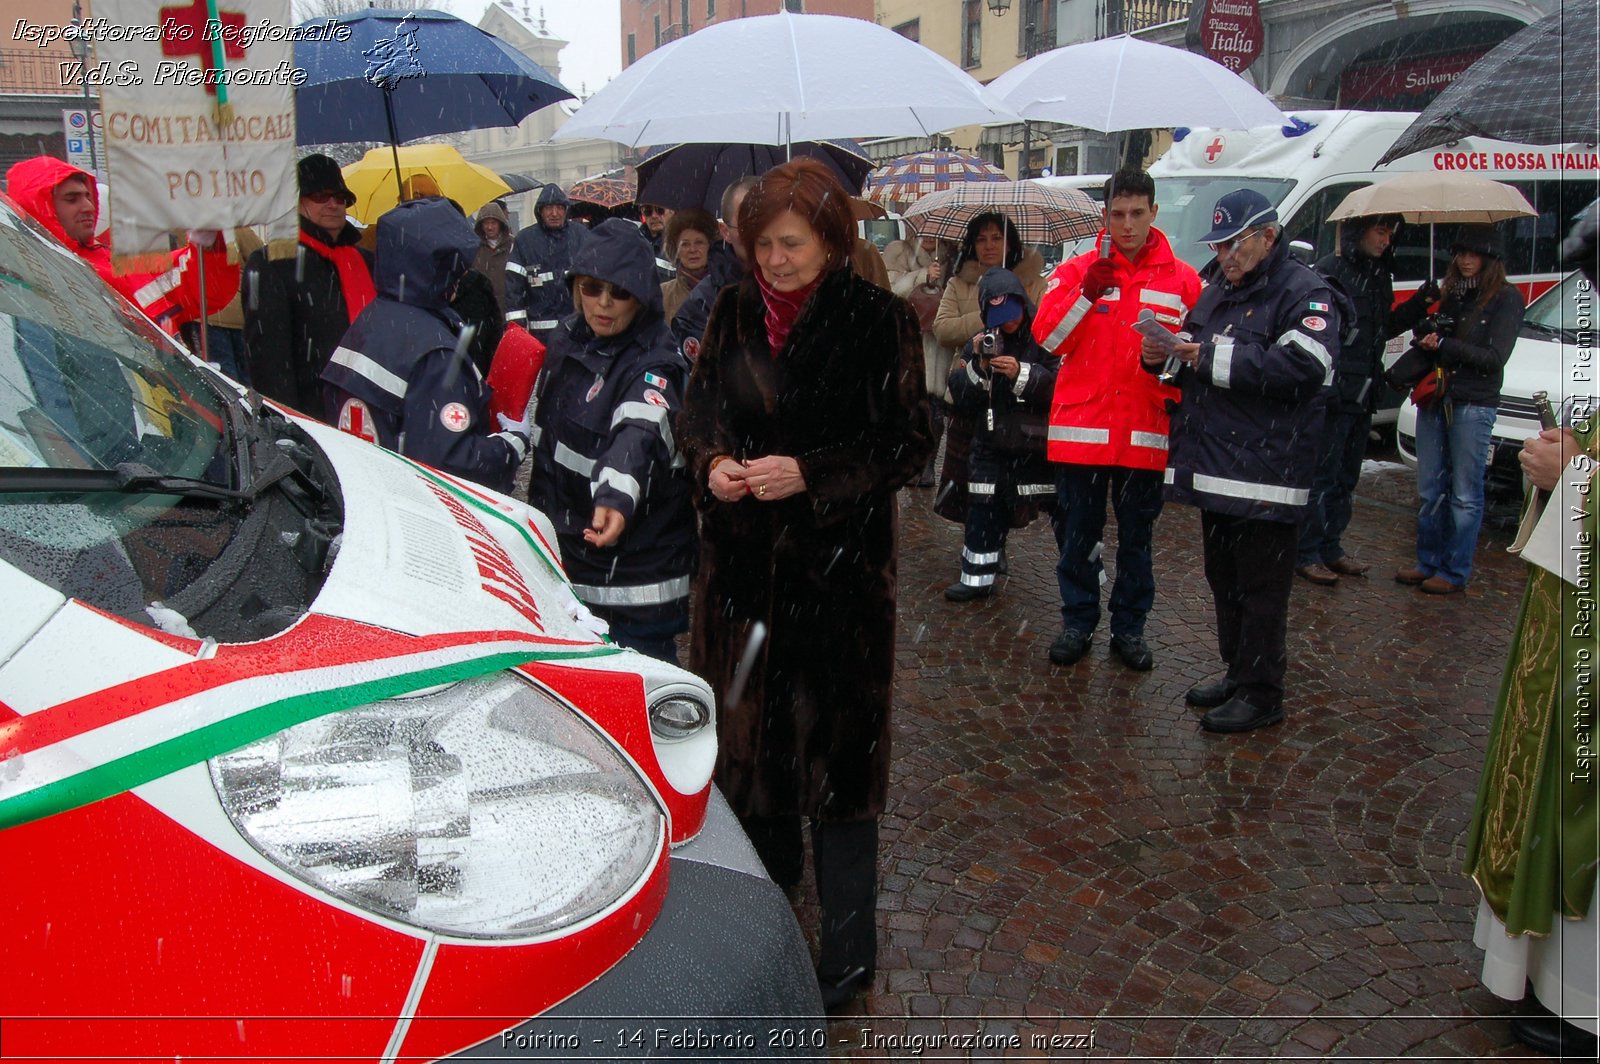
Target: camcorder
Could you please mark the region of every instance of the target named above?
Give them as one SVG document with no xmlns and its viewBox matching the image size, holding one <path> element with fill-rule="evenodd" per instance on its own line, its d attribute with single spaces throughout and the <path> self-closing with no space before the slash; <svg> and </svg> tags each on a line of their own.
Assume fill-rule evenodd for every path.
<svg viewBox="0 0 1600 1064">
<path fill-rule="evenodd" d="M 975 345 L 976 352 L 982 360 L 989 360 L 1001 351 L 1001 338 L 998 329 L 989 329 L 980 335 Z"/>
</svg>

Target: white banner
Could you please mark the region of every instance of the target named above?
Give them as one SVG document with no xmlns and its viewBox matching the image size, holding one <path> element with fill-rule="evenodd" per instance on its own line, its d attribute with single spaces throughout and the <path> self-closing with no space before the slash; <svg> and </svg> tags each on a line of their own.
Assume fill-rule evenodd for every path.
<svg viewBox="0 0 1600 1064">
<path fill-rule="evenodd" d="M 114 247 L 119 256 L 168 249 L 167 234 L 193 229 L 231 230 L 240 225 L 266 225 L 268 238 L 294 235 L 297 210 L 294 87 L 305 75 L 294 67 L 289 0 L 250 0 L 247 13 L 239 0 L 98 0 L 83 32 L 94 42 L 96 69 L 104 73 L 102 92 L 103 140 L 113 223 Z"/>
</svg>

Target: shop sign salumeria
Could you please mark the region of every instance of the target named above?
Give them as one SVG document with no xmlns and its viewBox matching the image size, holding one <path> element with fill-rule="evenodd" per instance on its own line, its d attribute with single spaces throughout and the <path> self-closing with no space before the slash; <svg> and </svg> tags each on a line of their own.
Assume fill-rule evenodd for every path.
<svg viewBox="0 0 1600 1064">
<path fill-rule="evenodd" d="M 1192 5 L 1185 33 L 1185 44 L 1189 50 L 1202 53 L 1238 74 L 1250 67 L 1262 50 L 1264 33 L 1257 0 L 1201 0 Z"/>
</svg>

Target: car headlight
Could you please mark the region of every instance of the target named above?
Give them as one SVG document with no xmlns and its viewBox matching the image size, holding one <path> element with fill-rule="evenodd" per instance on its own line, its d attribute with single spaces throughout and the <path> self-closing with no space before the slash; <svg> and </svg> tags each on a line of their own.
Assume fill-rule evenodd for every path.
<svg viewBox="0 0 1600 1064">
<path fill-rule="evenodd" d="M 652 868 L 665 838 L 665 816 L 632 766 L 581 717 L 511 673 L 497 673 L 420 695 L 388 700 L 308 721 L 209 762 L 223 808 L 245 838 L 271 861 L 295 876 L 360 907 L 421 928 L 466 937 L 532 937 L 583 922 L 627 895 Z"/>
</svg>

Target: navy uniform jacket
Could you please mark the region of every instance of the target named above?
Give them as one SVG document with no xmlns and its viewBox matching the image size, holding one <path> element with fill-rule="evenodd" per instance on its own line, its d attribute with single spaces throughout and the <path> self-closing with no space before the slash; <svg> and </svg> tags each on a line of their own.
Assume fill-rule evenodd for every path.
<svg viewBox="0 0 1600 1064">
<path fill-rule="evenodd" d="M 566 280 L 566 271 L 586 240 L 589 231 L 580 223 L 569 220 L 559 229 L 547 229 L 539 219 L 539 208 L 553 204 L 568 205 L 568 199 L 559 186 L 548 184 L 540 192 L 535 210 L 535 222 L 518 233 L 506 266 L 506 320 L 541 334 L 554 327 L 557 320 L 572 312 L 573 306 Z"/>
<path fill-rule="evenodd" d="M 1320 274 L 1290 258 L 1282 236 L 1265 258 L 1237 287 L 1227 283 L 1214 261 L 1201 274 L 1206 284 L 1183 329 L 1202 345 L 1196 363 L 1179 371 L 1182 400 L 1173 416 L 1165 498 L 1223 514 L 1296 523 L 1309 499 L 1326 401 L 1339 351 L 1340 324 L 1332 290 Z"/>
<path fill-rule="evenodd" d="M 634 320 L 622 335 L 597 337 L 579 311 L 566 316 L 550 335 L 545 363 L 536 389 L 533 425 L 534 461 L 528 501 L 548 516 L 557 531 L 564 565 L 579 598 L 591 605 L 626 611 L 644 621 L 685 606 L 696 543 L 690 485 L 679 458 L 671 427 L 680 406 L 689 368 L 676 349 L 662 313 L 661 294 L 650 246 L 634 223 L 612 218 L 596 226 L 573 265 L 572 273 L 611 282 L 634 294 L 638 306 Z M 614 546 L 596 549 L 582 538 L 597 506 L 612 507 L 625 517 L 624 531 Z"/>
<path fill-rule="evenodd" d="M 510 491 L 513 475 L 525 452 L 524 441 L 515 433 L 498 431 L 489 411 L 490 390 L 460 342 L 461 319 L 448 308 L 448 295 L 473 261 L 478 241 L 463 216 L 445 200 L 434 198 L 407 202 L 378 220 L 377 297 L 352 323 L 322 373 L 331 412 L 340 428 L 439 469 L 500 491 Z"/>
</svg>

